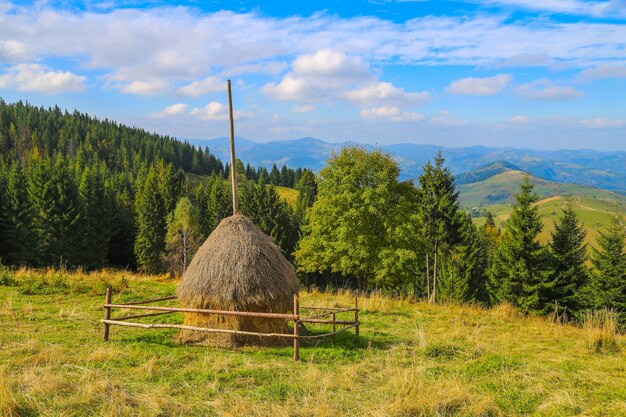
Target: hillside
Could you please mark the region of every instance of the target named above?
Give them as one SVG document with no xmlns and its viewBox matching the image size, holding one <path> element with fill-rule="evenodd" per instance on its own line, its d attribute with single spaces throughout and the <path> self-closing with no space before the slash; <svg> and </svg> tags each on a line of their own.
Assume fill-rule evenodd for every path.
<svg viewBox="0 0 626 417">
<path fill-rule="evenodd" d="M 468 207 L 482 207 L 497 204 L 511 204 L 525 173 L 519 170 L 505 169 L 503 171 L 481 181 L 459 184 L 461 203 Z M 626 197 L 616 193 L 598 188 L 569 183 L 559 183 L 532 176 L 530 177 L 531 183 L 535 186 L 535 190 L 541 198 L 556 196 L 578 196 L 601 200 L 613 204 L 626 205 Z"/>
<path fill-rule="evenodd" d="M 449 305 L 436 306 L 386 298 L 376 294 L 360 300 L 361 337 L 357 339 L 352 332 L 339 335 L 334 347 L 330 340 L 303 345 L 300 362 L 293 363 L 291 348 L 243 348 L 234 350 L 181 346 L 174 342 L 175 331 L 112 328 L 110 342 L 101 341 L 103 289 L 110 282 L 119 292 L 112 301 L 125 302 L 174 294 L 176 283 L 163 276 L 136 275 L 126 272 L 102 272 L 71 274 L 58 271 L 39 272 L 22 270 L 15 274 L 4 271 L 0 275 L 0 375 L 0 411 L 3 415 L 230 416 L 444 416 L 626 416 L 625 336 L 618 336 L 619 353 L 597 353 L 588 347 L 588 332 L 570 325 L 554 325 L 545 319 L 518 316 L 508 305 L 489 310 L 471 306 Z M 301 293 L 302 303 L 343 307 L 351 302 L 350 294 Z M 148 322 L 163 320 L 163 316 L 142 319 Z M 169 319 L 180 323 L 180 316 Z"/>
<path fill-rule="evenodd" d="M 377 147 L 391 154 L 400 163 L 403 179 L 416 178 L 421 172 L 421 167 L 435 156 L 438 151 L 442 150 L 453 173 L 457 175 L 468 172 L 497 161 L 505 161 L 538 177 L 557 182 L 574 183 L 626 192 L 626 151 L 604 152 L 589 150 L 564 150 L 544 151 L 540 150 L 473 146 L 461 148 L 451 148 L 411 143 L 397 144 L 361 145 L 370 149 Z M 238 156 L 247 163 L 254 165 L 262 165 L 269 169 L 275 162 L 278 166 L 285 164 L 293 168 L 300 167 L 319 171 L 331 154 L 352 143 L 348 142 L 329 143 L 319 139 L 307 137 L 292 140 L 256 142 L 245 139 L 238 139 Z M 225 137 L 211 140 L 190 140 L 191 143 L 209 147 L 213 153 L 224 160 L 229 156 Z"/>
</svg>

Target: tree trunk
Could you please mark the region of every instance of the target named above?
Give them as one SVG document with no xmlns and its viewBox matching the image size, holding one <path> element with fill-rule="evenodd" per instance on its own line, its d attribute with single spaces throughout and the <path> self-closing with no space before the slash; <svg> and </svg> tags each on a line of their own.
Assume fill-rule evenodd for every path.
<svg viewBox="0 0 626 417">
<path fill-rule="evenodd" d="M 427 300 L 431 299 L 430 298 L 430 276 L 429 259 L 429 255 L 430 254 L 426 253 L 426 273 L 427 293 Z"/>
<path fill-rule="evenodd" d="M 436 303 L 437 282 L 438 262 L 438 246 L 436 243 L 435 248 L 434 258 L 433 275 L 433 284 L 432 299 L 433 303 Z"/>
</svg>

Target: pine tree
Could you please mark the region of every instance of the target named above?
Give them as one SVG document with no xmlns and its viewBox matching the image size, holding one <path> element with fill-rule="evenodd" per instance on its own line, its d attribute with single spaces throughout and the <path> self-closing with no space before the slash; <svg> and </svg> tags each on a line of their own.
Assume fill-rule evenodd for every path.
<svg viewBox="0 0 626 417">
<path fill-rule="evenodd" d="M 73 266 L 81 264 L 84 239 L 84 228 L 77 185 L 72 174 L 61 156 L 51 159 L 33 158 L 28 192 L 29 198 L 36 214 L 33 222 L 38 241 L 38 260 L 43 265 L 62 265 Z"/>
<path fill-rule="evenodd" d="M 138 266 L 143 272 L 154 273 L 161 271 L 161 257 L 165 247 L 166 221 L 166 212 L 165 205 L 160 188 L 159 175 L 156 168 L 153 165 L 148 171 L 144 184 L 135 200 L 136 222 L 137 231 L 135 241 L 135 253 Z"/>
<path fill-rule="evenodd" d="M 507 223 L 503 238 L 494 256 L 493 265 L 491 266 L 489 286 L 491 295 L 496 302 L 508 302 L 527 311 L 539 311 L 543 307 L 540 302 L 540 296 L 546 273 L 546 258 L 544 249 L 536 239 L 542 228 L 542 222 L 538 213 L 538 209 L 534 204 L 538 199 L 527 174 L 520 188 L 520 192 L 515 196 L 516 200 L 513 206 L 513 211 Z"/>
<path fill-rule="evenodd" d="M 280 185 L 281 181 L 280 171 L 278 169 L 275 163 L 273 165 L 269 175 L 269 182 L 274 185 Z"/>
<path fill-rule="evenodd" d="M 104 168 L 97 166 L 91 168 L 87 167 L 83 172 L 79 188 L 82 209 L 82 213 L 85 229 L 83 255 L 83 265 L 90 267 L 102 267 L 107 263 L 107 259 L 112 232 L 114 230 L 112 222 L 113 213 L 112 200 L 111 196 L 107 194 L 105 186 L 105 178 L 107 174 Z"/>
<path fill-rule="evenodd" d="M 614 308 L 622 313 L 622 319 L 626 319 L 625 313 L 626 309 L 626 255 L 625 251 L 626 229 L 623 219 L 613 214 L 610 224 L 605 231 L 601 232 L 597 240 L 598 248 L 593 248 L 592 253 L 592 303 L 597 308 Z"/>
<path fill-rule="evenodd" d="M 304 216 L 307 209 L 312 206 L 317 195 L 317 185 L 315 175 L 309 170 L 305 170 L 301 176 L 299 181 L 296 186 L 298 193 L 298 197 L 296 203 L 296 217 L 300 223 L 304 220 Z"/>
<path fill-rule="evenodd" d="M 188 198 L 184 197 L 178 201 L 174 212 L 167 224 L 166 246 L 165 263 L 170 273 L 177 275 L 182 275 L 189 264 L 200 244 L 200 230 L 199 213 Z"/>
<path fill-rule="evenodd" d="M 571 207 L 566 207 L 558 222 L 555 222 L 555 227 L 549 247 L 550 261 L 550 273 L 541 295 L 546 314 L 558 307 L 556 312 L 560 315 L 564 313 L 570 316 L 582 309 L 581 291 L 588 282 L 588 273 L 585 264 L 587 258 L 585 241 L 586 233 L 575 212 Z"/>
<path fill-rule="evenodd" d="M 460 239 L 460 204 L 458 198 L 458 193 L 455 188 L 454 179 L 449 169 L 444 167 L 445 159 L 441 151 L 435 157 L 435 166 L 429 162 L 423 167 L 424 173 L 419 177 L 418 200 L 420 222 L 424 239 L 429 245 L 425 258 L 426 268 L 427 290 L 430 302 L 436 302 L 438 282 L 437 284 L 439 261 L 440 257 L 448 253 Z"/>
</svg>

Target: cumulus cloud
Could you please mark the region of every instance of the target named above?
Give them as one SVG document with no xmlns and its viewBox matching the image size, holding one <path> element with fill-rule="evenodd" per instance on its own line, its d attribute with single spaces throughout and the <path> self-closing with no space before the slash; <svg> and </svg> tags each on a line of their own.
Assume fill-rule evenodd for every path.
<svg viewBox="0 0 626 417">
<path fill-rule="evenodd" d="M 22 42 L 14 40 L 0 40 L 0 64 L 5 63 L 12 63 L 22 61 L 29 58 L 28 47 Z"/>
<path fill-rule="evenodd" d="M 626 1 L 622 0 L 597 0 L 593 1 L 573 0 L 473 0 L 477 3 L 504 6 L 509 6 L 513 8 L 519 9 L 557 13 L 577 15 L 585 15 L 597 17 L 617 17 L 626 16 Z"/>
<path fill-rule="evenodd" d="M 540 100 L 570 100 L 584 97 L 584 93 L 572 87 L 566 86 L 560 86 L 556 85 L 550 80 L 541 79 L 528 83 L 519 85 L 515 89 L 516 94 L 525 98 Z"/>
<path fill-rule="evenodd" d="M 162 80 L 150 80 L 148 81 L 133 81 L 129 83 L 119 85 L 120 91 L 124 93 L 130 94 L 147 95 L 153 95 L 157 94 L 162 93 L 168 90 L 169 85 L 166 81 Z"/>
<path fill-rule="evenodd" d="M 336 90 L 345 88 L 346 84 L 350 84 L 370 78 L 369 65 L 357 57 L 351 56 L 328 49 L 324 49 L 311 54 L 299 56 L 292 64 L 292 70 L 278 84 L 268 83 L 263 86 L 262 91 L 269 96 L 278 100 L 289 101 L 304 101 L 325 99 L 336 95 Z"/>
<path fill-rule="evenodd" d="M 360 114 L 363 119 L 384 119 L 396 122 L 410 121 L 415 122 L 424 120 L 425 116 L 419 113 L 413 112 L 405 112 L 396 106 L 382 106 L 380 107 L 370 108 L 362 110 Z"/>
<path fill-rule="evenodd" d="M 206 106 L 199 108 L 195 108 L 189 113 L 193 116 L 206 120 L 228 120 L 228 107 L 222 103 L 213 101 L 214 102 L 209 102 Z M 248 111 L 239 110 L 234 112 L 234 116 L 236 119 L 243 118 L 252 118 L 253 114 Z"/>
<path fill-rule="evenodd" d="M 493 95 L 505 88 L 508 83 L 512 80 L 512 76 L 508 74 L 500 74 L 492 77 L 478 78 L 469 77 L 457 80 L 452 82 L 446 89 L 447 92 L 452 94 L 467 95 Z"/>
<path fill-rule="evenodd" d="M 189 97 L 199 97 L 211 93 L 224 92 L 226 89 L 226 85 L 225 81 L 217 77 L 209 76 L 201 80 L 196 81 L 184 86 L 177 89 L 176 91 L 178 95 Z"/>
<path fill-rule="evenodd" d="M 437 114 L 431 117 L 430 121 L 434 124 L 442 126 L 456 127 L 465 126 L 468 124 L 468 120 L 450 117 L 451 113 L 446 110 L 439 110 Z"/>
<path fill-rule="evenodd" d="M 584 70 L 579 73 L 579 78 L 587 81 L 596 79 L 611 78 L 626 78 L 626 65 L 617 65 L 609 63 L 602 63 L 590 68 Z"/>
<path fill-rule="evenodd" d="M 84 90 L 86 77 L 76 75 L 67 71 L 55 71 L 45 66 L 37 64 L 19 64 L 9 68 L 7 72 L 0 76 L 0 88 L 4 88 L 15 89 L 21 91 L 27 91 L 38 92 L 46 94 L 55 94 L 67 92 L 79 92 Z"/>
<path fill-rule="evenodd" d="M 155 115 L 158 117 L 164 117 L 183 114 L 187 111 L 188 105 L 184 103 L 178 103 L 168 106 L 160 112 Z"/>
<path fill-rule="evenodd" d="M 396 87 L 392 84 L 387 82 L 374 82 L 365 85 L 354 90 L 348 91 L 342 95 L 346 100 L 360 104 L 385 103 L 418 103 L 426 100 L 430 98 L 429 92 L 406 92 L 403 88 Z"/>
</svg>

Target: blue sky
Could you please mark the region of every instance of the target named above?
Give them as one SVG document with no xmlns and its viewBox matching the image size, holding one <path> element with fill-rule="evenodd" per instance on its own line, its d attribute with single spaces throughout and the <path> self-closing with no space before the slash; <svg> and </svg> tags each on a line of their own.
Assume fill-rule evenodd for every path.
<svg viewBox="0 0 626 417">
<path fill-rule="evenodd" d="M 7 101 L 25 100 L 38 105 L 74 109 L 183 138 L 209 138 L 228 135 L 225 80 L 233 79 L 237 135 L 263 141 L 312 136 L 327 140 L 378 143 L 416 142 L 452 146 L 487 145 L 548 149 L 579 148 L 626 151 L 626 0 L 512 0 L 404 1 L 382 0 L 262 2 L 256 1 L 167 2 L 109 1 L 0 2 L 0 97 Z"/>
</svg>

